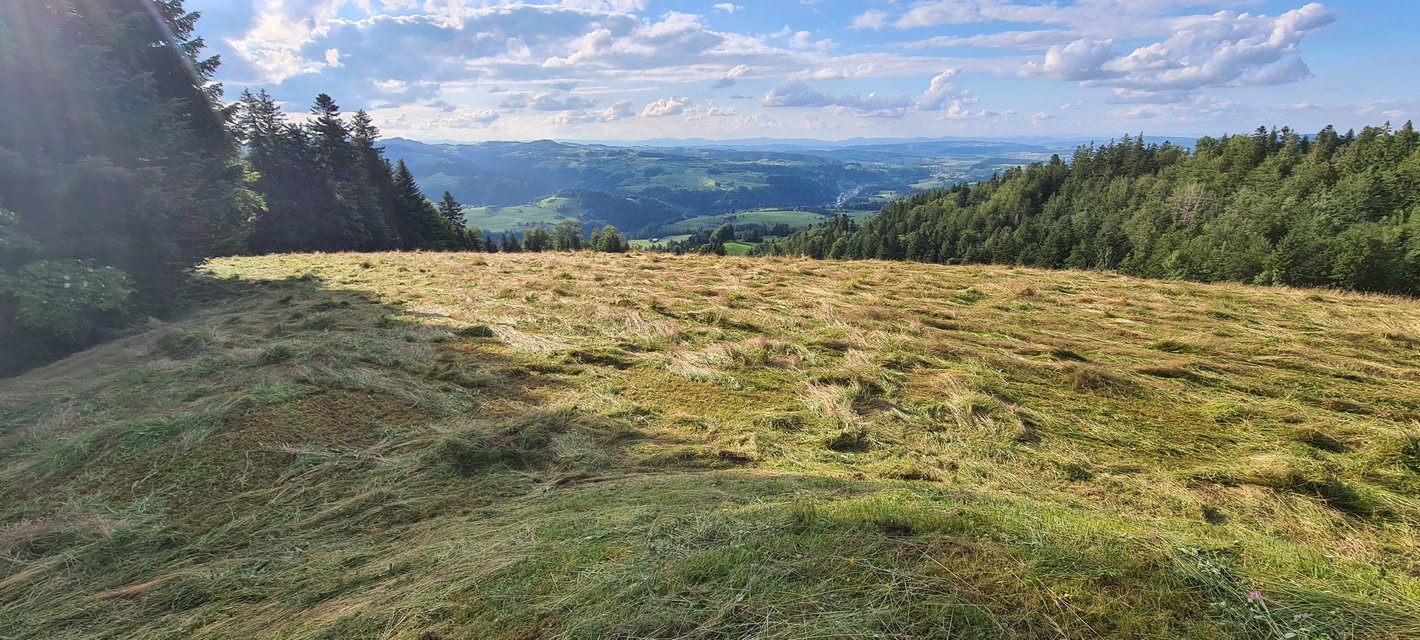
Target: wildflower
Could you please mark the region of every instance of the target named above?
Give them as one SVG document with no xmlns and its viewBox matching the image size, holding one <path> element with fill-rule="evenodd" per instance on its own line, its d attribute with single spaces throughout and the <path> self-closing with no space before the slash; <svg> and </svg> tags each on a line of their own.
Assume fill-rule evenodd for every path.
<svg viewBox="0 0 1420 640">
<path fill-rule="evenodd" d="M 1261 593 L 1257 591 L 1252 591 L 1248 593 L 1247 599 L 1250 603 L 1259 604 L 1263 602 L 1263 597 Z"/>
</svg>

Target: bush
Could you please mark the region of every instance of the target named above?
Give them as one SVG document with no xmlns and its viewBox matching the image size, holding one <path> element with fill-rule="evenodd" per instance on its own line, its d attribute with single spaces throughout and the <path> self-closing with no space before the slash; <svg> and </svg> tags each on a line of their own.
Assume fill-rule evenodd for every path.
<svg viewBox="0 0 1420 640">
<path fill-rule="evenodd" d="M 75 260 L 45 260 L 27 264 L 12 275 L 0 274 L 0 295 L 13 299 L 15 320 L 22 328 L 71 335 L 91 329 L 101 314 L 121 311 L 133 291 L 130 280 L 124 272 L 112 267 L 92 267 Z"/>
</svg>

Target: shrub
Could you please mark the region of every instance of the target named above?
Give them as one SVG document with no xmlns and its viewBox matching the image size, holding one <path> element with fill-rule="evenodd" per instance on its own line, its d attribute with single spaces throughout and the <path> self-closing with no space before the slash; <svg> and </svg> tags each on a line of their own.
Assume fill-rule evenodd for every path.
<svg viewBox="0 0 1420 640">
<path fill-rule="evenodd" d="M 11 275 L 0 274 L 0 294 L 14 299 L 16 321 L 23 328 L 72 335 L 91 329 L 100 314 L 121 311 L 132 292 L 130 279 L 123 271 L 110 267 L 91 267 L 77 260 L 45 260 L 28 264 Z"/>
</svg>

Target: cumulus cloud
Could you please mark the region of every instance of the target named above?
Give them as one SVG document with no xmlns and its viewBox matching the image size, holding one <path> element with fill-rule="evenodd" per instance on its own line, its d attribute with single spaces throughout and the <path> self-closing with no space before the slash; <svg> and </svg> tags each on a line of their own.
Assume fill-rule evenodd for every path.
<svg viewBox="0 0 1420 640">
<path fill-rule="evenodd" d="M 694 106 L 690 98 L 678 97 L 661 99 L 646 105 L 642 111 L 640 116 L 647 117 L 663 117 L 680 115 L 686 112 L 687 108 Z"/>
<path fill-rule="evenodd" d="M 765 107 L 823 107 L 836 114 L 851 113 L 866 117 L 893 118 L 904 116 L 913 104 L 912 100 L 906 97 L 886 97 L 871 93 L 866 97 L 848 96 L 830 96 L 814 89 L 802 80 L 790 80 L 775 87 L 767 94 L 761 104 Z"/>
<path fill-rule="evenodd" d="M 527 133 L 550 119 L 566 124 L 661 118 L 656 127 L 679 120 L 701 118 L 706 127 L 770 126 L 771 119 L 714 105 L 658 96 L 644 92 L 673 87 L 660 96 L 689 93 L 693 86 L 738 89 L 750 77 L 786 80 L 765 94 L 728 96 L 732 100 L 760 99 L 766 109 L 797 106 L 852 117 L 895 118 L 930 111 L 946 121 L 1008 117 L 976 106 L 972 93 L 956 84 L 976 73 L 1012 74 L 1031 79 L 1070 82 L 1102 94 L 1092 108 L 1109 103 L 1112 117 L 1165 119 L 1212 116 L 1228 109 L 1198 98 L 1215 87 L 1278 86 L 1312 76 L 1301 46 L 1336 18 L 1333 11 L 1315 1 L 1277 16 L 1226 8 L 1262 4 L 1251 0 L 890 0 L 843 19 L 851 29 L 888 31 L 841 54 L 816 24 L 812 31 L 787 27 L 775 33 L 726 31 L 715 15 L 737 14 L 749 3 L 707 1 L 698 14 L 653 8 L 649 0 L 242 0 L 251 7 L 251 20 L 233 21 L 229 32 L 209 37 L 227 62 L 222 75 L 229 84 L 270 85 L 284 99 L 301 101 L 318 91 L 339 86 L 342 101 L 355 105 L 384 105 L 413 128 L 442 117 L 449 127 L 497 126 L 501 135 L 540 135 Z M 863 79 L 909 79 L 928 85 L 922 95 L 828 94 L 815 87 L 832 80 L 865 92 Z M 958 55 L 953 49 L 997 49 L 991 55 Z"/>
<path fill-rule="evenodd" d="M 485 109 L 456 109 L 447 115 L 434 119 L 431 123 L 435 127 L 458 129 L 478 129 L 487 128 L 501 117 L 497 111 Z"/>
<path fill-rule="evenodd" d="M 713 85 L 712 88 L 726 88 L 735 85 L 739 78 L 749 71 L 750 67 L 743 64 L 739 64 L 727 71 L 722 78 Z"/>
<path fill-rule="evenodd" d="M 1078 39 L 1065 45 L 1052 45 L 1042 59 L 1030 61 L 1019 71 L 1022 76 L 1081 81 L 1087 86 L 1110 87 L 1119 101 L 1157 101 L 1186 102 L 1196 97 L 1196 92 L 1203 88 L 1243 85 L 1274 85 L 1298 81 L 1312 74 L 1300 56 L 1301 39 L 1335 20 L 1334 12 L 1317 3 L 1311 3 L 1275 17 L 1223 10 L 1210 15 L 1180 19 L 1172 34 L 1165 39 L 1140 46 L 1122 55 L 1115 54 L 1113 40 Z"/>
<path fill-rule="evenodd" d="M 1113 44 L 1110 40 L 1079 39 L 1065 45 L 1054 45 L 1048 49 L 1042 61 L 1030 61 L 1021 70 L 1020 75 L 1028 77 L 1043 77 L 1065 80 L 1087 80 L 1110 75 L 1102 67 L 1114 57 Z"/>
<path fill-rule="evenodd" d="M 928 88 L 916 105 L 919 110 L 944 110 L 951 104 L 973 104 L 975 99 L 970 92 L 955 85 L 950 81 L 959 73 L 959 69 L 950 69 L 936 76 L 932 79 Z"/>
<path fill-rule="evenodd" d="M 1002 115 L 1004 114 L 994 112 L 983 109 L 975 111 L 972 111 L 959 103 L 952 103 L 939 118 L 942 120 L 959 121 L 966 120 L 974 120 L 985 119 Z"/>
<path fill-rule="evenodd" d="M 580 111 L 574 110 L 564 111 L 555 115 L 547 120 L 551 124 L 561 125 L 587 123 L 608 123 L 635 117 L 636 113 L 630 100 L 623 100 L 615 103 L 605 109 L 593 111 Z"/>
<path fill-rule="evenodd" d="M 825 106 L 832 103 L 826 95 L 811 88 L 806 82 L 793 80 L 781 84 L 771 89 L 762 102 L 762 106 L 769 107 L 808 107 Z"/>
<path fill-rule="evenodd" d="M 537 93 L 517 93 L 508 95 L 498 106 L 502 109 L 530 109 L 538 111 L 559 111 L 587 109 L 596 106 L 596 101 L 566 94 L 556 90 Z"/>
</svg>

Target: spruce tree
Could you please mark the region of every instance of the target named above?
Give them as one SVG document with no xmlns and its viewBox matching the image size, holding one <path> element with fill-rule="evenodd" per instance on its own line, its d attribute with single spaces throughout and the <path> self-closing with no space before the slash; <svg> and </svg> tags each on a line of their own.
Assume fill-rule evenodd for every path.
<svg viewBox="0 0 1420 640">
<path fill-rule="evenodd" d="M 209 253 L 246 215 L 234 194 L 244 177 L 223 108 L 216 104 L 222 88 L 210 82 L 219 60 L 202 56 L 203 42 L 192 35 L 197 16 L 184 10 L 181 0 L 89 2 L 29 0 L 0 2 L 0 77 L 6 85 L 0 94 L 0 194 L 16 232 L 31 240 L 36 251 L 23 262 L 0 267 L 0 305 L 17 312 L 0 314 L 0 340 L 34 347 L 32 354 L 62 353 L 98 338 L 104 327 L 120 323 L 123 310 L 137 304 L 143 313 L 161 313 L 182 280 L 183 270 Z M 51 310 L 72 309 L 73 330 L 61 330 L 60 323 L 39 322 L 22 307 L 47 300 Z M 91 284 L 125 282 L 123 300 L 80 296 L 97 288 L 72 286 L 77 278 Z M 0 371 L 26 364 L 29 358 L 0 358 Z M 46 292 L 44 282 L 72 284 Z M 34 270 L 48 270 L 55 278 L 38 277 Z M 5 272 L 31 274 L 10 280 Z"/>
<path fill-rule="evenodd" d="M 464 226 L 463 208 L 448 191 L 444 191 L 441 202 L 437 205 L 439 214 L 450 222 L 458 226 Z"/>
</svg>

